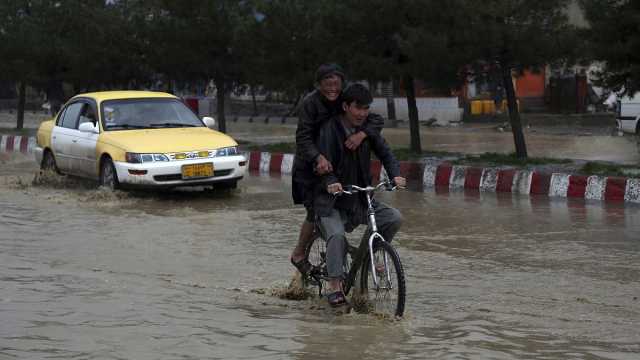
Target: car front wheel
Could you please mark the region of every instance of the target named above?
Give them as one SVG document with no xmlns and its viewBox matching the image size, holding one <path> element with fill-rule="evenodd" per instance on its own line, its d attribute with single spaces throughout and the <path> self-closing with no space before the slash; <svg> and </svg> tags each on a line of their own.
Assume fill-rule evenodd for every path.
<svg viewBox="0 0 640 360">
<path fill-rule="evenodd" d="M 111 190 L 115 190 L 119 188 L 119 184 L 116 171 L 112 161 L 110 158 L 105 158 L 102 163 L 100 174 L 100 185 L 107 188 Z"/>
<path fill-rule="evenodd" d="M 54 172 L 59 173 L 59 171 L 54 157 L 51 151 L 46 151 L 43 156 L 43 158 L 41 164 L 41 170 L 46 171 L 50 171 Z"/>
</svg>

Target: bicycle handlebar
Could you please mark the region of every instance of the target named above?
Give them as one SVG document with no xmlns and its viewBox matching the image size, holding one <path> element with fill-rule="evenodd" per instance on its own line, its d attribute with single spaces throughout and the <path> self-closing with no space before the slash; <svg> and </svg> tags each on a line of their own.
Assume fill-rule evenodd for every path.
<svg viewBox="0 0 640 360">
<path fill-rule="evenodd" d="M 374 192 L 378 190 L 383 187 L 388 191 L 393 191 L 397 190 L 398 186 L 397 186 L 388 180 L 384 180 L 386 181 L 381 181 L 378 185 L 374 186 L 360 187 L 356 185 L 345 185 L 342 191 L 335 192 L 333 195 L 337 195 L 346 194 L 351 195 L 358 192 L 365 192 L 369 193 Z"/>
</svg>

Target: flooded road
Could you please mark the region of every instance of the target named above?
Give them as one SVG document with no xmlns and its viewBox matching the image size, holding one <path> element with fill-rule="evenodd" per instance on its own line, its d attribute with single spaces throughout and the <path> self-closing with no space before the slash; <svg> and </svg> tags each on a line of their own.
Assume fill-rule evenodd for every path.
<svg viewBox="0 0 640 360">
<path fill-rule="evenodd" d="M 622 136 L 614 136 L 606 133 L 602 128 L 578 129 L 551 126 L 523 129 L 529 156 L 536 157 L 597 161 L 609 161 L 623 164 L 634 165 L 640 163 L 640 144 L 637 136 L 628 135 Z M 480 154 L 488 152 L 504 153 L 506 154 L 515 152 L 513 136 L 510 130 L 496 131 L 495 125 L 479 124 L 466 124 L 460 127 L 450 127 L 420 128 L 420 136 L 423 151 L 440 151 L 469 154 Z M 282 125 L 253 123 L 236 123 L 230 122 L 229 131 L 235 138 L 254 143 L 262 143 L 295 142 L 295 124 Z M 383 133 L 388 143 L 397 148 L 408 148 L 410 143 L 409 128 L 399 128 L 384 128 Z"/>
<path fill-rule="evenodd" d="M 19 157 L 0 164 L 0 359 L 27 358 L 129 359 L 324 359 L 328 358 L 407 359 L 638 359 L 640 346 L 640 208 L 634 206 L 473 193 L 398 192 L 380 197 L 401 210 L 406 218 L 396 243 L 407 273 L 408 293 L 406 319 L 394 323 L 363 314 L 334 315 L 320 299 L 292 301 L 273 295 L 289 283 L 293 269 L 287 260 L 305 211 L 291 206 L 289 177 L 248 176 L 232 194 L 188 191 L 156 194 L 109 193 L 74 179 L 51 179 L 32 184 L 35 165 Z"/>
<path fill-rule="evenodd" d="M 613 128 L 604 126 L 583 127 L 576 125 L 535 126 L 523 129 L 529 156 L 594 161 L 609 161 L 623 164 L 634 165 L 640 163 L 640 142 L 638 136 L 631 135 L 617 136 Z M 509 129 L 496 130 L 501 124 L 466 123 L 458 127 L 420 127 L 421 146 L 424 151 L 441 151 L 468 154 L 481 154 L 486 152 L 507 153 L 515 152 L 513 136 Z M 230 116 L 226 121 L 227 131 L 234 139 L 255 144 L 283 143 L 295 143 L 296 123 L 290 120 L 283 125 L 278 118 L 272 118 L 268 124 L 262 120 L 253 122 L 236 121 Z M 410 138 L 408 123 L 396 128 L 384 128 L 383 134 L 391 146 L 397 148 L 409 148 Z M 48 117 L 40 112 L 36 113 L 26 112 L 25 117 L 25 128 L 30 129 L 32 137 L 39 124 Z M 0 111 L 0 129 L 12 129 L 15 125 L 15 115 Z"/>
</svg>

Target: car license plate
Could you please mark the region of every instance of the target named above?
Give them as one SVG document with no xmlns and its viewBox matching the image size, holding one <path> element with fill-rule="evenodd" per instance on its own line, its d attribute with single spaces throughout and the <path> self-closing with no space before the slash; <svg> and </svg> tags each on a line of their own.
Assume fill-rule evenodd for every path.
<svg viewBox="0 0 640 360">
<path fill-rule="evenodd" d="M 203 163 L 201 164 L 197 164 L 183 165 L 181 169 L 182 173 L 182 178 L 185 179 L 201 178 L 205 177 L 209 177 L 213 176 L 214 170 L 213 163 Z"/>
</svg>

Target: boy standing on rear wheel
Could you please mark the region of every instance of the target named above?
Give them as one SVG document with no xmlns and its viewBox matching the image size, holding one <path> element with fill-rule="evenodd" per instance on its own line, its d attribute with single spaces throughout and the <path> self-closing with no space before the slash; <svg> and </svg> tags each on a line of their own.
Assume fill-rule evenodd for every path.
<svg viewBox="0 0 640 360">
<path fill-rule="evenodd" d="M 407 184 L 405 178 L 400 176 L 399 164 L 382 136 L 376 132 L 370 135 L 354 150 L 345 145 L 345 139 L 361 130 L 366 123 L 372 98 L 367 88 L 360 84 L 353 84 L 345 89 L 341 97 L 341 106 L 342 114 L 333 117 L 321 126 L 316 143 L 318 149 L 332 165 L 332 169 L 320 177 L 315 185 L 313 203 L 315 212 L 319 218 L 319 226 L 321 233 L 327 244 L 327 270 L 329 278 L 328 295 L 329 305 L 336 307 L 347 303 L 341 285 L 343 279 L 346 238 L 345 234 L 361 224 L 367 224 L 367 214 L 368 206 L 365 193 L 357 193 L 352 195 L 334 196 L 343 190 L 343 184 L 365 187 L 370 186 L 372 182 L 370 166 L 372 150 L 381 161 L 390 178 L 399 187 L 403 187 Z M 387 242 L 391 242 L 401 224 L 401 215 L 399 211 L 372 199 L 376 222 L 382 235 Z"/>
<path fill-rule="evenodd" d="M 304 204 L 307 214 L 300 230 L 298 242 L 290 257 L 291 263 L 304 275 L 310 274 L 312 266 L 306 257 L 306 249 L 313 237 L 315 217 L 313 209 L 313 186 L 319 176 L 332 171 L 332 165 L 318 149 L 315 143 L 319 128 L 332 117 L 340 113 L 341 104 L 339 100 L 345 78 L 344 70 L 337 64 L 321 64 L 315 73 L 316 89 L 304 98 L 298 110 L 299 121 L 296 133 L 296 153 L 292 173 L 292 195 L 294 204 Z M 364 139 L 375 134 L 379 134 L 384 124 L 384 119 L 378 115 L 372 114 L 368 117 L 367 124 L 345 139 L 344 144 L 348 149 L 354 150 L 358 148 Z"/>
</svg>

